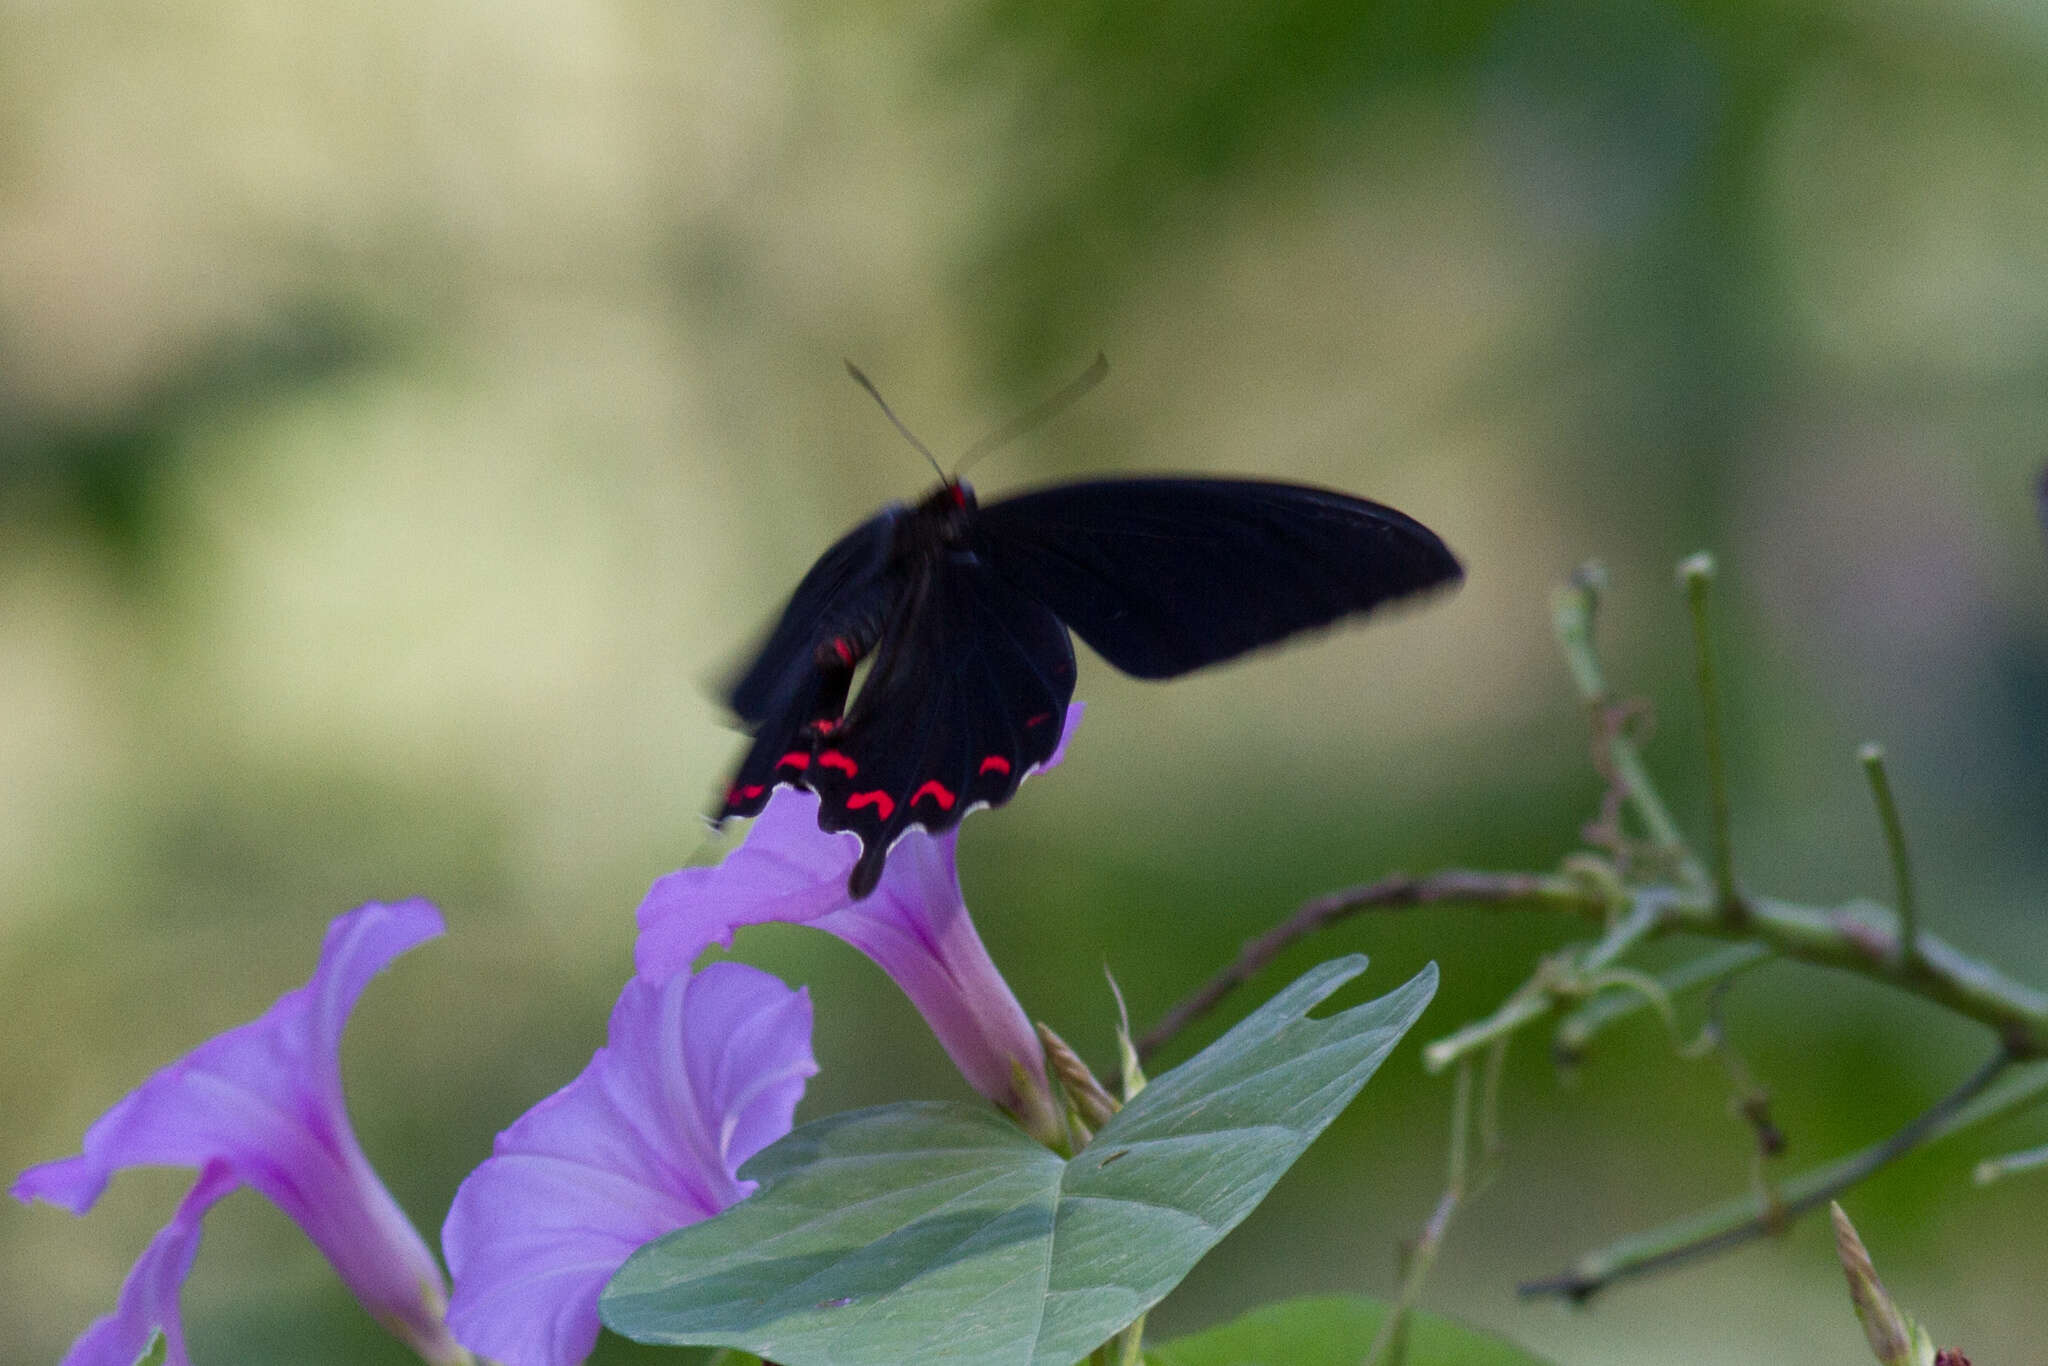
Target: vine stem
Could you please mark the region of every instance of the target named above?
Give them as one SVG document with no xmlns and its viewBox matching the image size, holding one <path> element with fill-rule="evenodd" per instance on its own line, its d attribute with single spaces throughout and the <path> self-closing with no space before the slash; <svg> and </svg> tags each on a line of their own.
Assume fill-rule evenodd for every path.
<svg viewBox="0 0 2048 1366">
<path fill-rule="evenodd" d="M 2048 1168 L 2048 1144 L 2039 1147 L 1981 1161 L 1975 1169 L 1974 1178 L 1977 1184 L 1983 1185 L 2015 1174 Z"/>
<path fill-rule="evenodd" d="M 1908 965 L 1899 959 L 1894 931 L 1880 922 L 1884 909 L 1860 902 L 1832 908 L 1811 907 L 1770 898 L 1751 898 L 1743 925 L 1729 926 L 1710 896 L 1668 884 L 1634 889 L 1631 914 L 1654 910 L 1654 934 L 1680 932 L 1758 943 L 1784 957 L 1847 971 L 1922 997 L 1993 1029 L 2018 1059 L 2048 1057 L 2048 996 L 1923 930 L 1917 960 Z M 1247 942 L 1237 959 L 1174 1007 L 1137 1044 L 1140 1058 L 1150 1057 L 1295 942 L 1359 912 L 1444 904 L 1486 905 L 1506 910 L 1563 912 L 1603 924 L 1611 913 L 1607 893 L 1588 881 L 1559 874 L 1452 871 L 1422 877 L 1397 876 L 1309 901 L 1265 934 Z M 1516 1009 L 1518 1027 L 1548 1015 L 1558 1003 L 1544 994 Z"/>
<path fill-rule="evenodd" d="M 1903 825 L 1895 804 L 1885 765 L 1885 752 L 1879 744 L 1871 743 L 1863 746 L 1859 753 L 1880 819 L 1893 873 L 1898 919 L 1898 949 L 1902 966 L 1910 966 L 1919 956 L 1918 920 L 1913 879 Z"/>
<path fill-rule="evenodd" d="M 1476 1050 L 1503 1039 L 1554 1010 L 1561 1001 L 1583 995 L 1578 984 L 1606 970 L 1626 952 L 1659 929 L 1664 909 L 1662 899 L 1639 895 L 1627 914 L 1614 922 L 1602 938 L 1575 957 L 1549 960 L 1491 1016 L 1426 1045 L 1423 1055 L 1426 1070 L 1436 1074 Z"/>
<path fill-rule="evenodd" d="M 1659 1229 L 1624 1239 L 1587 1256 L 1561 1275 L 1524 1283 L 1519 1289 L 1524 1296 L 1559 1296 L 1580 1304 L 1620 1280 L 1661 1270 L 1782 1231 L 1792 1219 L 1826 1203 L 1902 1154 L 1931 1141 L 2025 1107 L 2048 1095 L 2048 1066 L 2036 1066 L 2014 1083 L 1995 1093 L 1990 1090 L 2015 1060 L 2002 1048 L 1951 1093 L 1886 1139 L 1781 1183 L 1778 1200 L 1765 1206 L 1753 1195 L 1735 1199 Z"/>
<path fill-rule="evenodd" d="M 1468 1182 L 1468 1148 L 1471 1123 L 1473 1079 L 1470 1061 L 1461 1063 L 1455 1079 L 1446 1183 L 1438 1203 L 1408 1255 L 1396 1301 L 1383 1318 L 1363 1362 L 1363 1366 L 1380 1366 L 1401 1360 L 1408 1318 L 1419 1300 L 1421 1288 L 1436 1260 L 1452 1219 L 1466 1195 Z"/>
<path fill-rule="evenodd" d="M 1138 1058 L 1147 1060 L 1176 1035 L 1211 1010 L 1295 942 L 1362 911 L 1403 909 L 1434 904 L 1513 905 L 1584 911 L 1590 895 L 1579 881 L 1560 875 L 1449 870 L 1418 878 L 1397 874 L 1375 882 L 1331 893 L 1309 900 L 1266 933 L 1245 942 L 1235 960 L 1176 1005 L 1135 1044 Z"/>
<path fill-rule="evenodd" d="M 1745 908 L 1734 879 L 1731 809 L 1728 791 L 1721 708 L 1712 647 L 1710 600 L 1716 569 L 1712 555 L 1702 552 L 1682 561 L 1678 573 L 1686 592 L 1695 645 L 1697 686 L 1702 708 L 1702 725 L 1710 798 L 1710 842 L 1713 880 L 1721 912 L 1732 921 L 1741 921 Z"/>
<path fill-rule="evenodd" d="M 1597 1034 L 1652 1005 L 1652 998 L 1638 991 L 1606 990 L 1594 996 L 1560 1022 L 1554 1038 L 1553 1055 L 1565 1063 L 1578 1062 Z M 1723 983 L 1778 956 L 1768 946 L 1748 940 L 1733 943 L 1690 960 L 1669 971 L 1656 975 L 1656 984 L 1665 998 L 1674 998 L 1701 987 Z"/>
<path fill-rule="evenodd" d="M 1553 629 L 1583 704 L 1595 718 L 1614 703 L 1592 640 L 1593 623 L 1606 577 L 1603 567 L 1590 563 L 1577 570 L 1569 583 L 1555 590 L 1552 599 Z M 1628 805 L 1634 810 L 1657 853 L 1677 868 L 1681 882 L 1696 885 L 1704 883 L 1704 874 L 1658 794 L 1636 743 L 1618 730 L 1606 740 L 1607 757 L 1616 778 L 1622 783 Z"/>
</svg>

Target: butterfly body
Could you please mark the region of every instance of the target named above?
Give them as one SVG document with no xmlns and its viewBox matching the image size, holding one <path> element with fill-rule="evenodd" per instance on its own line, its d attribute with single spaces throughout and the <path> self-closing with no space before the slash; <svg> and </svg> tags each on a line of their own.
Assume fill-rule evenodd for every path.
<svg viewBox="0 0 2048 1366">
<path fill-rule="evenodd" d="M 1147 679 L 1166 679 L 1456 579 L 1461 567 L 1433 532 L 1393 509 L 1333 491 L 1268 481 L 1158 477 L 1059 484 L 980 505 L 967 484 L 948 480 L 915 505 L 892 505 L 840 538 L 805 576 L 752 664 L 729 691 L 730 704 L 755 737 L 717 817 L 756 815 L 778 784 L 817 792 L 823 829 L 854 831 L 864 847 L 848 884 L 857 898 L 873 889 L 889 847 L 912 825 L 941 832 L 977 805 L 1001 805 L 1057 745 L 1076 676 L 1069 627 L 1120 671 Z M 848 703 L 856 671 L 865 662 L 869 674 Z"/>
</svg>

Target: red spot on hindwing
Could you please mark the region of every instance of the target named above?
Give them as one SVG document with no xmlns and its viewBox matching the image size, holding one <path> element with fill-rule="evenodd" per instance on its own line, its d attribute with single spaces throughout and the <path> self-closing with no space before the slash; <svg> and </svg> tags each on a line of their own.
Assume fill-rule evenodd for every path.
<svg viewBox="0 0 2048 1366">
<path fill-rule="evenodd" d="M 822 718 L 812 723 L 812 728 L 820 735 L 829 735 L 838 729 L 842 723 L 840 718 Z"/>
<path fill-rule="evenodd" d="M 951 810 L 955 803 L 955 795 L 939 781 L 935 779 L 926 781 L 915 791 L 910 799 L 910 804 L 914 806 L 919 800 L 929 796 L 936 800 L 941 810 Z"/>
<path fill-rule="evenodd" d="M 1012 771 L 1012 765 L 1008 759 L 1000 755 L 991 754 L 982 760 L 978 772 L 983 773 L 995 772 L 1006 775 Z"/>
<path fill-rule="evenodd" d="M 1051 712 L 1044 712 L 1028 718 L 1025 723 L 1028 728 L 1038 726 L 1051 718 Z"/>
<path fill-rule="evenodd" d="M 759 796 L 766 790 L 763 785 L 753 784 L 744 786 L 735 786 L 730 789 L 728 795 L 728 804 L 736 804 L 740 802 L 747 801 Z"/>
<path fill-rule="evenodd" d="M 844 637 L 832 639 L 831 646 L 842 665 L 851 665 L 854 660 L 854 651 L 850 642 Z"/>
<path fill-rule="evenodd" d="M 887 821 L 893 813 L 894 801 L 887 793 L 880 790 L 874 790 L 851 794 L 845 802 L 849 810 L 859 809 L 871 805 L 877 806 L 880 819 Z"/>
<path fill-rule="evenodd" d="M 809 766 L 810 757 L 807 753 L 800 751 L 793 751 L 784 755 L 778 762 L 777 767 L 786 767 L 803 770 Z"/>
<path fill-rule="evenodd" d="M 849 778 L 855 776 L 859 770 L 857 762 L 845 754 L 835 751 L 824 751 L 817 755 L 817 761 L 821 766 L 839 769 Z"/>
</svg>

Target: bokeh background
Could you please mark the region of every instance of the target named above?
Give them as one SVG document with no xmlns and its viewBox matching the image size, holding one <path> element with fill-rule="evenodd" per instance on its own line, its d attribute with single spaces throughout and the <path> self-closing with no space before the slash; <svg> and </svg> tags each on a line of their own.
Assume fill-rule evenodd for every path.
<svg viewBox="0 0 2048 1366">
<path fill-rule="evenodd" d="M 700 816 L 740 748 L 710 693 L 829 537 L 930 475 L 840 370 L 855 356 L 936 448 L 955 451 L 1107 351 L 1110 382 L 975 474 L 982 492 L 1120 469 L 1234 470 L 1332 483 L 1392 502 L 1439 528 L 1470 564 L 1454 599 L 1160 688 L 1083 659 L 1088 720 L 1065 769 L 965 828 L 963 874 L 984 935 L 1030 1009 L 1108 1062 L 1110 964 L 1143 1024 L 1305 896 L 1402 868 L 1548 866 L 1572 848 L 1600 790 L 1547 624 L 1546 587 L 1593 554 L 1615 575 L 1602 629 L 1617 686 L 1655 704 L 1653 759 L 1682 818 L 1701 828 L 1697 709 L 1673 562 L 1718 551 L 1739 862 L 1750 885 L 1818 902 L 1886 892 L 1884 856 L 1852 753 L 1871 737 L 1890 748 L 1932 924 L 2039 985 L 2048 980 L 2048 558 L 2031 495 L 2048 425 L 2048 10 L 2024 0 L 1431 3 L 779 5 L 633 0 L 313 6 L 10 0 L 0 29 L 0 1167 L 72 1152 L 86 1123 L 151 1069 L 304 979 L 328 917 L 367 898 L 430 895 L 453 927 L 368 992 L 345 1055 L 355 1123 L 397 1195 L 429 1231 L 496 1130 L 583 1065 L 628 967 L 633 908 L 654 876 L 709 852 Z M 1426 1301 L 1573 1363 L 1864 1361 L 1823 1227 L 1611 1295 L 1583 1313 L 1515 1300 L 1513 1281 L 1744 1186 L 1750 1145 L 1713 1064 L 1675 1061 L 1645 1016 L 1564 1085 L 1537 1045 L 1511 1059 L 1506 1174 L 1457 1224 Z M 1420 1030 L 1309 1158 L 1156 1316 L 1170 1333 L 1300 1290 L 1385 1292 L 1440 1179 L 1448 1087 L 1421 1074 L 1416 1045 L 1488 1009 L 1574 926 L 1472 911 L 1357 921 L 1290 955 L 1227 1012 L 1235 1015 L 1323 955 L 1368 950 L 1378 990 L 1436 958 L 1446 985 Z M 2048 1137 L 2036 1118 L 1909 1158 L 1849 1200 L 1901 1299 L 1979 1361 L 2048 1362 L 2048 1184 L 1968 1185 L 1974 1158 Z M 1982 1032 L 1834 977 L 1782 967 L 1746 979 L 1726 1001 L 1731 1035 L 1773 1092 L 1799 1166 L 1888 1133 L 1982 1058 Z M 186 1302 L 202 1362 L 402 1362 L 283 1217 L 245 1193 L 216 1212 Z M 0 1206 L 0 1359 L 48 1362 L 97 1314 L 188 1178 L 124 1175 L 92 1218 Z M 813 989 L 822 1066 L 803 1113 L 965 1090 L 881 973 L 823 935 L 757 930 L 739 952 Z M 661 1359 L 607 1339 L 599 1361 Z"/>
</svg>

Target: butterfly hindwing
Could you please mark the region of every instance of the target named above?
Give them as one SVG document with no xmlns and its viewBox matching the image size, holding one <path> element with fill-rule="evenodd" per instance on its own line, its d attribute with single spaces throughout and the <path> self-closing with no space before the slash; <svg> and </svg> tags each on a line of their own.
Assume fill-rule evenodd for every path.
<svg viewBox="0 0 2048 1366">
<path fill-rule="evenodd" d="M 951 553 L 936 558 L 908 589 L 875 652 L 874 666 L 842 723 L 812 755 L 806 784 L 821 796 L 820 825 L 827 830 L 852 830 L 861 837 L 864 852 L 849 884 L 857 897 L 872 889 L 890 847 L 912 823 L 937 833 L 955 826 L 971 807 L 1006 803 L 1028 771 L 1048 759 L 1057 745 L 1074 682 L 1074 657 L 1067 633 L 1049 609 L 1028 597 L 970 555 Z"/>
<path fill-rule="evenodd" d="M 1005 579 L 1050 609 L 1111 664 L 1134 677 L 1153 679 L 1172 677 L 1461 577 L 1457 559 L 1432 531 L 1394 509 L 1333 491 L 1266 481 L 1168 477 L 1091 481 L 1050 487 L 985 505 L 974 520 L 980 550 Z"/>
<path fill-rule="evenodd" d="M 784 696 L 776 713 L 758 724 L 752 744 L 730 784 L 715 821 L 757 815 L 765 806 L 775 785 L 803 785 L 811 764 L 820 729 L 836 726 L 853 671 L 850 665 L 843 668 L 809 669 Z"/>
</svg>

